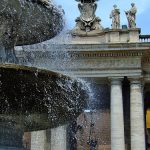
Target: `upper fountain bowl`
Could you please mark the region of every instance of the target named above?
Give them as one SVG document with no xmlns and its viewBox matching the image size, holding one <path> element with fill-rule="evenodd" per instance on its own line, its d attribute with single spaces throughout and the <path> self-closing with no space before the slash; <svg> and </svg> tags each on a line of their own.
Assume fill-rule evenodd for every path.
<svg viewBox="0 0 150 150">
<path fill-rule="evenodd" d="M 16 45 L 28 45 L 37 43 L 50 39 L 58 34 L 62 29 L 64 24 L 62 11 L 52 4 L 51 5 L 51 0 L 48 5 L 39 1 L 41 0 L 0 0 L 0 44 L 1 46 L 6 48 L 7 49 L 14 47 Z"/>
</svg>

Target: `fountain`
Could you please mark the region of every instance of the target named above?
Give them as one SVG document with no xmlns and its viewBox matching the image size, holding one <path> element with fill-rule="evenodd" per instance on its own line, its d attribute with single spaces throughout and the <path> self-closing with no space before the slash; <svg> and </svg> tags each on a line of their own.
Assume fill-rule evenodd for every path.
<svg viewBox="0 0 150 150">
<path fill-rule="evenodd" d="M 0 4 L 0 60 L 1 64 L 0 65 L 0 149 L 4 150 L 15 149 L 23 150 L 22 141 L 22 134 L 26 131 L 36 131 L 51 128 L 65 123 L 75 118 L 80 114 L 87 104 L 88 94 L 87 95 L 83 84 L 74 79 L 55 72 L 14 64 L 18 62 L 15 55 L 14 46 L 17 45 L 22 45 L 38 43 L 50 39 L 59 33 L 63 27 L 63 14 L 53 5 L 47 2 L 46 4 L 39 0 L 35 1 L 27 0 L 1 0 Z"/>
<path fill-rule="evenodd" d="M 1 61 L 3 62 L 7 61 L 12 63 L 17 61 L 15 57 L 14 50 L 14 46 L 17 45 L 26 45 L 38 43 L 49 39 L 53 37 L 59 33 L 63 27 L 64 21 L 63 23 L 63 19 L 62 12 L 57 9 L 54 5 L 50 4 L 49 3 L 49 7 L 45 6 L 40 3 L 37 2 L 41 0 L 34 1 L 36 2 L 31 2 L 31 0 L 1 0 L 0 5 L 0 21 L 1 19 L 0 28 L 0 49 L 1 49 L 0 53 Z"/>
</svg>

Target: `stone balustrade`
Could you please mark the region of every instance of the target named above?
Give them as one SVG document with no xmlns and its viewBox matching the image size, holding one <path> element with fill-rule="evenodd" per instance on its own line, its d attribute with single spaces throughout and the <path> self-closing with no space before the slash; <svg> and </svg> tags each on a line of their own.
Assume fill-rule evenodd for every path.
<svg viewBox="0 0 150 150">
<path fill-rule="evenodd" d="M 150 35 L 141 35 L 139 36 L 140 42 L 150 42 Z"/>
</svg>

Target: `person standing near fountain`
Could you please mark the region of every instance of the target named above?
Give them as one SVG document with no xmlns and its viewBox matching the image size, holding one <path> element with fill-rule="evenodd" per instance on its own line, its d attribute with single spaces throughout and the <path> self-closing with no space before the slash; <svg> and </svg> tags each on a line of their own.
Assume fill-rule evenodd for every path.
<svg viewBox="0 0 150 150">
<path fill-rule="evenodd" d="M 112 26 L 111 24 L 112 28 L 113 29 L 119 29 L 120 27 L 120 11 L 117 7 L 117 5 L 113 5 L 113 9 L 114 8 L 111 12 L 110 17 L 111 20 L 112 18 Z"/>
<path fill-rule="evenodd" d="M 96 136 L 95 127 L 95 123 L 91 122 L 90 127 L 90 133 L 88 143 L 89 147 L 90 145 L 90 150 L 96 150 L 97 148 L 97 144 L 98 142 Z"/>
</svg>

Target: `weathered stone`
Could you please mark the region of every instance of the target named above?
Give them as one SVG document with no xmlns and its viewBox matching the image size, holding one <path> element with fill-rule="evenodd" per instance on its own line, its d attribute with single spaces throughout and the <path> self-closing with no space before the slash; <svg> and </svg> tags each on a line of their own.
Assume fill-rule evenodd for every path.
<svg viewBox="0 0 150 150">
<path fill-rule="evenodd" d="M 51 149 L 47 147 L 50 147 L 50 144 L 48 142 L 51 140 L 49 139 L 47 139 L 47 134 L 48 134 L 46 130 L 42 130 L 42 131 L 31 132 L 31 150 L 47 150 Z M 50 138 L 50 136 L 48 137 Z"/>
<path fill-rule="evenodd" d="M 89 44 L 93 43 L 93 44 L 114 43 L 132 43 L 139 42 L 139 36 L 140 30 L 139 28 L 136 28 L 132 29 L 109 29 L 97 30 L 93 30 L 89 32 L 87 32 L 80 30 L 73 30 L 73 33 L 71 30 L 71 33 L 73 36 L 71 40 L 68 42 L 75 44 Z"/>
<path fill-rule="evenodd" d="M 76 0 L 78 3 L 79 1 L 78 6 L 80 13 L 80 17 L 76 17 L 78 18 L 74 21 L 76 21 L 76 25 L 74 29 L 71 32 L 73 36 L 77 35 L 78 36 L 83 36 L 81 35 L 86 36 L 84 35 L 88 36 L 88 34 L 86 33 L 90 32 L 88 33 L 92 32 L 92 35 L 96 35 L 100 33 L 101 31 L 102 33 L 103 26 L 102 28 L 100 21 L 101 23 L 101 20 L 98 16 L 97 18 L 95 14 L 97 7 L 97 5 L 96 0 Z"/>
<path fill-rule="evenodd" d="M 125 150 L 125 145 L 124 132 L 124 128 L 123 111 L 123 104 L 122 91 L 121 80 L 123 79 L 115 78 L 111 78 L 111 150 Z"/>
<path fill-rule="evenodd" d="M 130 87 L 130 112 L 131 120 L 130 124 L 131 128 L 131 150 L 144 150 L 146 149 L 145 142 L 145 126 L 144 122 L 145 122 L 144 116 L 143 99 L 142 87 L 142 83 L 140 78 L 131 78 Z"/>
<path fill-rule="evenodd" d="M 130 10 L 126 11 L 125 12 L 128 22 L 128 27 L 131 28 L 136 28 L 136 17 L 137 9 L 134 3 L 131 3 L 131 7 L 132 6 Z"/>
<path fill-rule="evenodd" d="M 61 126 L 56 128 L 51 129 L 51 150 L 57 150 L 55 149 L 59 150 L 59 149 L 63 150 L 67 150 L 67 126 L 63 125 L 65 126 Z"/>
<path fill-rule="evenodd" d="M 117 5 L 112 6 L 115 8 L 111 11 L 110 17 L 112 20 L 112 29 L 116 29 L 120 28 L 120 11 L 117 7 Z"/>
</svg>

